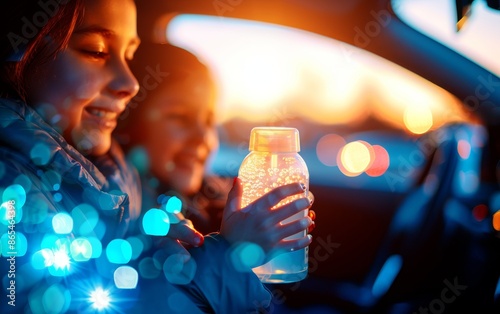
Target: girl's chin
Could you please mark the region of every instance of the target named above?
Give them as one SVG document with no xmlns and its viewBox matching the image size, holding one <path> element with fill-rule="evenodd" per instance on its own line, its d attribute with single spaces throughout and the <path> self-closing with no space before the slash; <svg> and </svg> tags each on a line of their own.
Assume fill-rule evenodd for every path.
<svg viewBox="0 0 500 314">
<path fill-rule="evenodd" d="M 109 150 L 111 145 L 111 132 L 104 132 L 94 129 L 88 131 L 84 130 L 79 132 L 73 132 L 72 138 L 74 143 L 70 143 L 81 153 L 86 156 L 98 156 L 106 154 Z"/>
</svg>

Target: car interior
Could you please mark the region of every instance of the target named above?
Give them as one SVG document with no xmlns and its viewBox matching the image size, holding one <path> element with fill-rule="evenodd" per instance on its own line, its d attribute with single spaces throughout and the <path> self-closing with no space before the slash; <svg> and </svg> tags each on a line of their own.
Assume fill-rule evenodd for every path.
<svg viewBox="0 0 500 314">
<path fill-rule="evenodd" d="M 299 129 L 301 138 L 301 155 L 308 166 L 316 216 L 316 227 L 309 250 L 309 276 L 298 283 L 268 285 L 275 297 L 271 313 L 496 313 L 500 311 L 500 163 L 500 63 L 498 56 L 500 37 L 493 34 L 500 21 L 500 0 L 417 1 L 363 0 L 188 0 L 137 1 L 139 32 L 142 41 L 167 41 L 191 51 L 213 68 L 221 88 L 217 119 L 220 143 L 208 170 L 220 176 L 235 177 L 242 160 L 248 152 L 248 138 L 254 126 L 287 126 Z M 438 25 L 443 25 L 447 38 L 438 32 Z"/>
</svg>

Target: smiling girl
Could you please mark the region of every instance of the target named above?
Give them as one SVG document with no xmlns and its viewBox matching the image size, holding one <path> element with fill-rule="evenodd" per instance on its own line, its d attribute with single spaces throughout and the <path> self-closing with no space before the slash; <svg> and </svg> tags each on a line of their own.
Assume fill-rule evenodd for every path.
<svg viewBox="0 0 500 314">
<path fill-rule="evenodd" d="M 283 198 L 304 192 L 299 184 L 278 188 L 246 208 L 240 208 L 241 187 L 237 180 L 228 198 L 220 233 L 204 237 L 185 220 L 170 223 L 163 218 L 151 222 L 169 228 L 162 235 L 138 234 L 126 239 L 129 222 L 139 217 L 141 200 L 139 180 L 134 169 L 127 164 L 121 150 L 112 137 L 117 120 L 139 88 L 138 83 L 128 67 L 140 42 L 136 29 L 136 8 L 133 0 L 18 0 L 1 2 L 0 59 L 0 178 L 1 214 L 11 205 L 15 203 L 14 216 L 0 215 L 1 252 L 0 265 L 3 288 L 14 292 L 16 307 L 0 299 L 1 313 L 19 312 L 42 313 L 87 312 L 108 307 L 113 311 L 133 313 L 138 311 L 195 313 L 200 311 L 235 313 L 269 305 L 271 295 L 252 272 L 237 270 L 225 257 L 232 244 L 249 241 L 262 247 L 267 257 L 277 252 L 303 248 L 311 242 L 310 236 L 288 242 L 283 239 L 308 227 L 312 223 L 308 217 L 282 226 L 281 220 L 309 207 L 310 203 L 305 197 L 276 210 L 270 209 Z M 158 263 L 165 276 L 159 275 Z M 193 247 L 188 253 L 183 245 Z"/>
</svg>

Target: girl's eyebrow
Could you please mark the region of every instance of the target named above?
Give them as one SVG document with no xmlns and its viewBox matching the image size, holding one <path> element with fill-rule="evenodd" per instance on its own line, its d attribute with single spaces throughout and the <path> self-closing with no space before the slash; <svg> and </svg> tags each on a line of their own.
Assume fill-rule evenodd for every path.
<svg viewBox="0 0 500 314">
<path fill-rule="evenodd" d="M 108 29 L 98 26 L 86 26 L 88 27 L 81 28 L 74 31 L 74 34 L 84 35 L 91 34 L 98 34 L 106 38 L 114 37 L 115 33 L 114 32 Z"/>
</svg>

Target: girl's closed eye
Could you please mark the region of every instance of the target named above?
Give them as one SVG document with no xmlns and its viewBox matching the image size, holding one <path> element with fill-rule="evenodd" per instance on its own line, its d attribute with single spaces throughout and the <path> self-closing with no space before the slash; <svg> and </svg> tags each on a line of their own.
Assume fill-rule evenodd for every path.
<svg viewBox="0 0 500 314">
<path fill-rule="evenodd" d="M 109 53 L 105 51 L 101 50 L 83 49 L 80 51 L 89 57 L 98 60 L 103 60 L 108 58 L 109 57 Z"/>
</svg>

